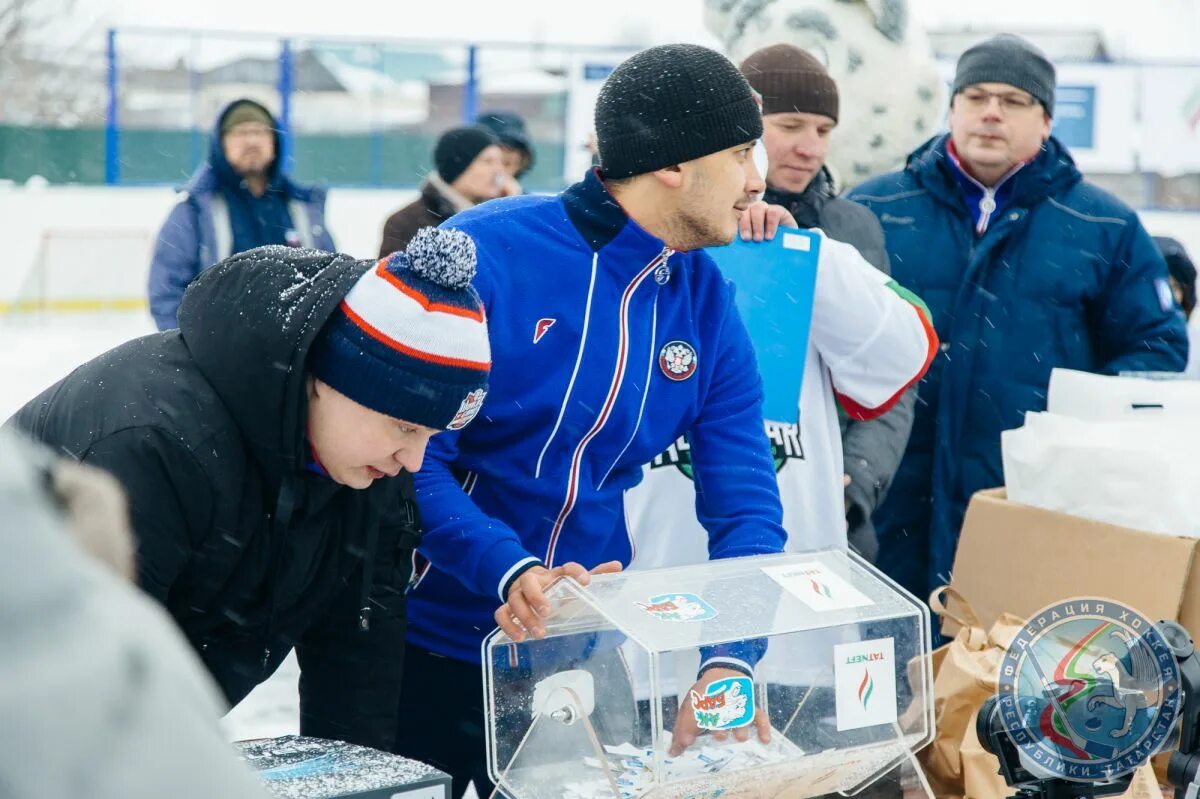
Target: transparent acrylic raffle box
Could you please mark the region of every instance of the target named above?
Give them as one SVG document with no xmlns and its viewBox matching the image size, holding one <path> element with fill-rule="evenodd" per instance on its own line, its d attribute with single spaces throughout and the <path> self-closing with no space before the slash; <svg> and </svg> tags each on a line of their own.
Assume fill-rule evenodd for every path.
<svg viewBox="0 0 1200 799">
<path fill-rule="evenodd" d="M 856 556 L 838 550 L 714 561 L 691 566 L 596 576 L 587 588 L 565 578 L 547 590 L 553 607 L 545 638 L 516 643 L 498 629 L 484 643 L 484 680 L 489 766 L 498 794 L 515 799 L 728 799 L 750 797 L 799 799 L 838 792 L 855 794 L 884 775 L 905 774 L 905 797 L 930 795 L 911 755 L 932 739 L 929 609 Z M 698 736 L 682 753 L 670 753 L 676 724 L 681 716 Z"/>
</svg>

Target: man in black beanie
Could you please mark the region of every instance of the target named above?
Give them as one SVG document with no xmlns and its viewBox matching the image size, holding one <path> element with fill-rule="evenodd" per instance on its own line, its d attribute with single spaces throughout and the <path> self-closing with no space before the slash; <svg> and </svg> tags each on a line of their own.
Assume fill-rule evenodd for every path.
<svg viewBox="0 0 1200 799">
<path fill-rule="evenodd" d="M 1038 48 L 1017 36 L 1001 34 L 968 48 L 960 57 L 953 82 L 947 134 L 937 135 L 909 156 L 906 169 L 859 184 L 849 197 L 869 207 L 882 222 L 893 277 L 927 300 L 943 349 L 920 387 L 913 432 L 890 493 L 876 516 L 880 568 L 921 598 L 948 580 L 968 500 L 976 491 L 1004 484 L 999 434 L 1023 424 L 1026 412 L 1045 410 L 1050 371 L 1058 367 L 1111 375 L 1127 371 L 1181 371 L 1187 359 L 1187 333 L 1171 293 L 1163 259 L 1132 208 L 1083 178 L 1066 147 L 1051 134 L 1055 87 L 1055 68 Z"/>
<path fill-rule="evenodd" d="M 714 559 L 781 551 L 786 537 L 769 441 L 763 435 L 761 383 L 751 343 L 733 301 L 733 291 L 703 248 L 730 243 L 745 212 L 765 187 L 750 155 L 763 127 L 754 92 L 731 62 L 707 48 L 681 44 L 650 48 L 620 64 L 600 91 L 595 114 L 601 165 L 559 195 L 502 198 L 456 215 L 446 226 L 466 231 L 478 243 L 479 269 L 474 284 L 485 304 L 494 365 L 487 404 L 470 429 L 431 442 L 417 488 L 424 530 L 421 553 L 435 565 L 420 569 L 410 595 L 404 724 L 398 732 L 397 751 L 452 773 L 457 792 L 473 780 L 481 797 L 492 790 L 485 749 L 481 685 L 481 640 L 497 623 L 516 640 L 544 635 L 547 584 L 564 572 L 586 581 L 588 568 L 608 572 L 628 564 L 633 554 L 623 511 L 623 493 L 641 480 L 642 467 L 685 433 L 691 445 L 691 469 L 704 490 L 696 502 Z M 760 651 L 745 643 L 705 650 L 697 688 L 750 673 Z M 507 655 L 492 667 L 518 671 L 505 676 L 506 696 L 515 703 L 530 700 L 538 674 L 522 656 L 511 664 Z M 609 725 L 634 706 L 632 694 L 607 693 L 595 723 Z M 623 675 L 613 644 L 596 643 L 589 660 L 594 671 Z M 683 710 L 672 743 L 681 750 L 698 735 L 695 715 Z M 769 736 L 766 714 L 758 710 L 753 723 L 734 732 L 738 738 Z M 509 754 L 521 731 L 496 730 Z M 631 725 L 612 730 L 632 736 Z"/>
<path fill-rule="evenodd" d="M 420 197 L 393 214 L 385 221 L 379 255 L 382 258 L 405 248 L 418 231 L 428 226 L 437 226 L 456 213 L 501 195 L 507 180 L 499 139 L 489 130 L 481 126 L 466 126 L 449 130 L 438 139 L 433 152 L 435 171 L 428 174 L 420 189 Z"/>
</svg>

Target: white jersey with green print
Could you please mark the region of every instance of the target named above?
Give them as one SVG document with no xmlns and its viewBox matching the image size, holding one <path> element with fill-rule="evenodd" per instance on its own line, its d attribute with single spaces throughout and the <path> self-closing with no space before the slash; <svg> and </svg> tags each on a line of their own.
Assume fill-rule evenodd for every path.
<svg viewBox="0 0 1200 799">
<path fill-rule="evenodd" d="M 821 243 L 810 333 L 799 401 L 799 424 L 765 421 L 765 432 L 773 447 L 788 540 L 786 549 L 793 552 L 847 546 L 839 408 L 855 419 L 872 419 L 887 411 L 924 372 L 936 351 L 936 339 L 927 309 L 921 301 L 871 265 L 850 245 L 823 237 Z M 708 561 L 706 532 L 696 517 L 688 440 L 684 436 L 644 468 L 644 480 L 625 495 L 627 521 L 634 547 L 631 569 L 646 569 Z"/>
</svg>

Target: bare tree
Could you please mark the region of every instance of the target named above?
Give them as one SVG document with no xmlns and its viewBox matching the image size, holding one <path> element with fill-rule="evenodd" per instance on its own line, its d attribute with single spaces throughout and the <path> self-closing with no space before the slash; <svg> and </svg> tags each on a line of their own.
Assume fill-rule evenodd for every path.
<svg viewBox="0 0 1200 799">
<path fill-rule="evenodd" d="M 97 57 L 100 50 L 99 32 L 92 27 L 64 41 L 64 36 L 71 27 L 63 24 L 77 10 L 77 0 L 0 0 L 0 123 L 63 126 L 69 127 L 84 123 L 94 123 L 101 119 L 104 105 L 103 61 Z"/>
</svg>

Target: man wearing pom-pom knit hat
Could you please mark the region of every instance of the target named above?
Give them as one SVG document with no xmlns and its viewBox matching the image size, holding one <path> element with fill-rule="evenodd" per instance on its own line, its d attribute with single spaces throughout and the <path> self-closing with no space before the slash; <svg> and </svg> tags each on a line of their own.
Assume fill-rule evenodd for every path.
<svg viewBox="0 0 1200 799">
<path fill-rule="evenodd" d="M 475 271 L 475 245 L 465 233 L 425 229 L 404 250 L 378 262 L 304 249 L 265 246 L 236 255 L 205 271 L 189 288 L 180 307 L 180 328 L 133 340 L 83 365 L 22 408 L 10 423 L 61 452 L 114 473 L 127 492 L 138 549 L 139 585 L 169 610 L 232 705 L 240 701 L 295 648 L 301 669 L 301 733 L 388 749 L 397 726 L 404 639 L 404 593 L 419 532 L 412 482 L 431 436 L 442 430 L 463 430 L 476 415 L 486 394 L 491 357 L 482 305 L 470 283 Z"/>
</svg>

